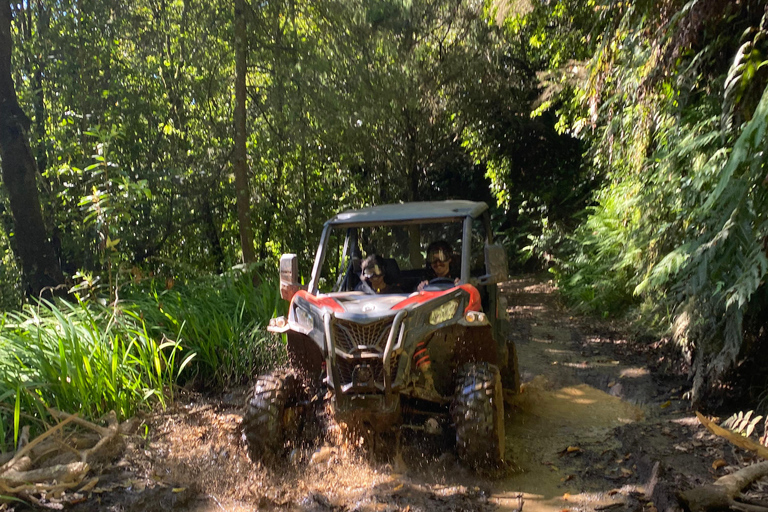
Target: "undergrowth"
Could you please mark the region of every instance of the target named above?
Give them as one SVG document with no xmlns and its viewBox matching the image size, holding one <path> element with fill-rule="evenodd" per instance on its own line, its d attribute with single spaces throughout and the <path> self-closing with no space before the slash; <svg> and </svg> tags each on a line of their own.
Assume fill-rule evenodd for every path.
<svg viewBox="0 0 768 512">
<path fill-rule="evenodd" d="M 183 382 L 195 381 L 197 385 L 220 389 L 232 385 L 243 383 L 256 373 L 285 359 L 283 345 L 265 330 L 269 319 L 286 311 L 287 303 L 281 299 L 277 283 L 273 277 L 265 278 L 258 287 L 252 285 L 253 273 L 234 271 L 220 276 L 207 277 L 167 290 L 161 282 L 153 281 L 141 291 L 131 291 L 125 300 L 138 310 L 155 335 L 180 340 L 184 347 L 194 353 L 195 357 L 188 371 L 182 377 Z"/>
<path fill-rule="evenodd" d="M 218 276 L 206 277 L 166 290 L 159 282 L 146 282 L 123 291 L 117 304 L 108 304 L 96 297 L 30 304 L 0 317 L 0 450 L 13 449 L 23 426 L 29 426 L 32 435 L 44 431 L 50 421 L 49 407 L 90 419 L 99 419 L 113 409 L 120 420 L 157 405 L 165 407 L 178 385 L 203 383 L 211 390 L 247 381 L 255 372 L 284 360 L 281 340 L 266 333 L 265 325 L 273 315 L 285 308 L 273 280 L 263 280 L 259 286 L 253 286 L 253 273 L 236 270 Z"/>
<path fill-rule="evenodd" d="M 768 13 L 763 2 L 680 2 L 631 3 L 610 12 L 610 20 L 576 93 L 563 111 L 563 125 L 581 133 L 590 141 L 591 167 L 605 179 L 585 220 L 557 258 L 558 283 L 564 295 L 584 310 L 610 317 L 632 313 L 649 328 L 670 335 L 691 365 L 693 402 L 698 402 L 721 387 L 730 370 L 762 354 L 755 353 L 749 337 L 760 336 L 764 325 L 749 325 L 749 314 L 757 306 L 762 319 L 766 310 L 760 298 L 768 272 L 768 189 L 765 177 L 768 160 Z"/>
</svg>

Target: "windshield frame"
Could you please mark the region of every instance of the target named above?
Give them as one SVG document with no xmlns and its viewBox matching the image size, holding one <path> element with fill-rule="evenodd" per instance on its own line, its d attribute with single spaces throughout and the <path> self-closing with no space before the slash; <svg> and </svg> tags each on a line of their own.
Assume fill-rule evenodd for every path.
<svg viewBox="0 0 768 512">
<path fill-rule="evenodd" d="M 313 295 L 319 294 L 319 281 L 325 262 L 332 231 L 346 232 L 340 263 L 346 265 L 350 256 L 351 248 L 349 242 L 350 230 L 374 227 L 443 224 L 460 224 L 461 234 L 461 252 L 460 283 L 469 283 L 470 271 L 470 262 L 467 253 L 471 243 L 472 230 L 475 217 L 471 216 L 454 216 L 441 218 L 369 222 L 337 223 L 326 222 L 324 226 L 316 255 L 307 291 Z M 488 221 L 486 211 L 476 217 L 483 218 L 486 228 Z M 486 243 L 491 243 L 491 233 L 486 229 L 485 237 Z"/>
</svg>

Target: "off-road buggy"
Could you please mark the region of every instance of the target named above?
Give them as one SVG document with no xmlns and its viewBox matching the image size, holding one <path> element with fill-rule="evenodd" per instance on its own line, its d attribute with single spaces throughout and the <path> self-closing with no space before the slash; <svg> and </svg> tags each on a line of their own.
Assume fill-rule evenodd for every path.
<svg viewBox="0 0 768 512">
<path fill-rule="evenodd" d="M 507 260 L 502 246 L 493 244 L 487 204 L 467 201 L 446 201 L 385 205 L 340 213 L 326 222 L 307 287 L 300 286 L 296 255 L 284 255 L 280 262 L 281 293 L 290 301 L 288 316 L 271 319 L 269 331 L 285 334 L 291 369 L 260 376 L 247 402 L 243 423 L 243 434 L 255 456 L 280 453 L 288 447 L 302 424 L 313 423 L 313 413 L 324 403 L 336 422 L 381 433 L 409 427 L 431 433 L 454 432 L 459 458 L 472 467 L 495 466 L 503 461 L 505 445 L 503 387 L 507 392 L 518 393 L 519 376 L 514 345 L 507 340 L 508 322 L 505 300 L 500 296 L 496 284 L 507 279 Z M 361 258 L 374 253 L 384 256 L 387 283 L 398 287 L 404 293 L 370 294 L 359 291 Z M 454 279 L 435 278 L 420 290 L 418 285 L 429 277 L 425 248 L 435 240 L 447 241 L 453 249 L 451 262 Z"/>
</svg>

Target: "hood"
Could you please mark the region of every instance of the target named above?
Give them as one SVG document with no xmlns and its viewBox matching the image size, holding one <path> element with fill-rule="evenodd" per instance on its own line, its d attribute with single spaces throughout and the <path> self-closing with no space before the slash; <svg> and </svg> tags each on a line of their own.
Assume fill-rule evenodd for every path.
<svg viewBox="0 0 768 512">
<path fill-rule="evenodd" d="M 396 314 L 397 310 L 393 308 L 409 297 L 407 294 L 370 295 L 352 294 L 335 294 L 334 299 L 343 307 L 344 311 L 335 313 L 337 318 L 343 318 L 352 317 L 359 319 L 360 315 L 365 315 L 369 317 L 373 320 Z"/>
<path fill-rule="evenodd" d="M 442 291 L 425 291 L 408 294 L 369 295 L 357 292 L 334 293 L 316 296 L 311 295 L 305 291 L 298 291 L 294 299 L 301 298 L 317 307 L 331 309 L 337 318 L 353 320 L 364 323 L 373 322 L 385 317 L 394 316 L 400 310 L 410 310 L 433 299 L 447 295 L 454 295 L 457 290 L 461 289 L 469 294 L 469 302 L 465 310 L 481 311 L 479 294 L 476 288 L 470 285 L 464 284 L 457 287 Z"/>
</svg>

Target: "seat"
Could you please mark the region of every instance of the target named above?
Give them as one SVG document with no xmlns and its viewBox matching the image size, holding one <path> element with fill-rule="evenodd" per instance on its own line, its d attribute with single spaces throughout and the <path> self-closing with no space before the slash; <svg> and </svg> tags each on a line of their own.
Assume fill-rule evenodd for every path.
<svg viewBox="0 0 768 512">
<path fill-rule="evenodd" d="M 400 270 L 399 266 L 397 262 L 394 258 L 383 258 L 384 266 L 385 280 L 387 284 L 392 286 L 396 285 L 400 285 L 399 281 L 400 279 Z"/>
</svg>

